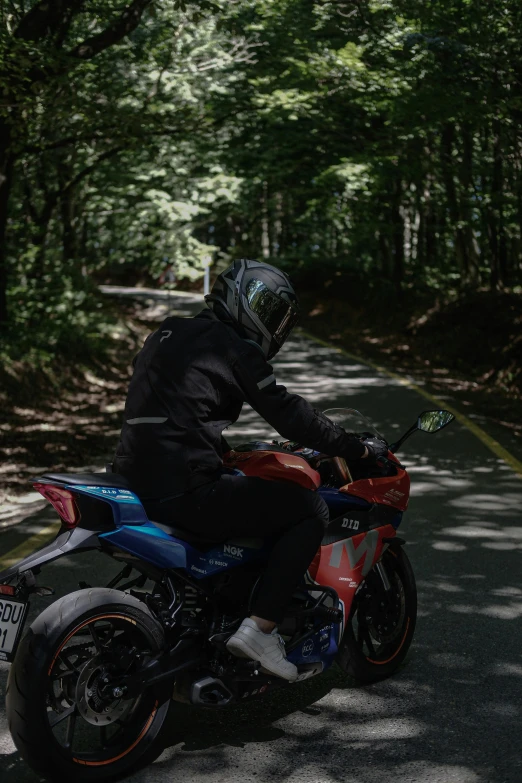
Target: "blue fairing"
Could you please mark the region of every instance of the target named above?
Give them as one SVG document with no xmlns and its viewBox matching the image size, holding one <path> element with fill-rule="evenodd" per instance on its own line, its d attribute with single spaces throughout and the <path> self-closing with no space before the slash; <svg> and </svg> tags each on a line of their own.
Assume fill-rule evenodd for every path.
<svg viewBox="0 0 522 783">
<path fill-rule="evenodd" d="M 168 534 L 151 522 L 140 525 L 128 526 L 124 525 L 111 532 L 100 534 L 100 538 L 104 539 L 121 549 L 137 556 L 162 569 L 184 568 L 196 579 L 202 579 L 248 562 L 265 559 L 271 547 L 268 542 L 262 539 L 248 539 L 236 538 L 220 544 L 207 551 L 202 552 L 184 541 Z"/>
<path fill-rule="evenodd" d="M 339 490 L 332 488 L 319 488 L 318 492 L 328 505 L 330 512 L 330 518 L 334 518 L 351 510 L 363 511 L 371 509 L 372 504 L 358 497 L 339 492 Z"/>
<path fill-rule="evenodd" d="M 149 521 L 142 503 L 132 491 L 122 489 L 83 485 L 85 486 L 69 485 L 64 486 L 73 493 L 92 496 L 107 502 L 111 507 L 114 517 L 114 521 L 116 525 L 140 525 Z"/>
<path fill-rule="evenodd" d="M 288 660 L 297 665 L 316 663 L 321 662 L 323 670 L 327 669 L 334 661 L 338 651 L 339 637 L 339 631 L 340 627 L 338 624 L 324 625 L 311 637 L 307 639 L 288 654 Z"/>
<path fill-rule="evenodd" d="M 193 549 L 189 545 L 169 535 L 148 521 L 143 524 L 124 525 L 111 532 L 99 534 L 99 538 L 104 539 L 121 549 L 139 557 L 144 560 L 153 564 L 162 569 L 175 568 L 187 568 L 187 549 Z"/>
<path fill-rule="evenodd" d="M 142 503 L 135 494 L 127 490 L 95 486 L 65 485 L 74 493 L 93 496 L 107 502 L 112 508 L 116 529 L 107 533 L 98 534 L 100 539 L 104 539 L 121 549 L 139 557 L 162 569 L 185 568 L 195 579 L 201 579 L 251 561 L 265 560 L 271 548 L 270 542 L 263 539 L 237 538 L 218 545 L 207 551 L 202 552 L 181 539 L 169 534 L 149 521 Z"/>
</svg>

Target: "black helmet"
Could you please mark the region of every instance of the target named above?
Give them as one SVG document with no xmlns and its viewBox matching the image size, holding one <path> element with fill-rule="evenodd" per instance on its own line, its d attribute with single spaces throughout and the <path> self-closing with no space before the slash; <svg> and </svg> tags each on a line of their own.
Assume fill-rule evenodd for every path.
<svg viewBox="0 0 522 783">
<path fill-rule="evenodd" d="M 261 348 L 265 358 L 270 359 L 279 351 L 299 318 L 299 308 L 298 299 L 287 275 L 278 269 L 266 263 L 253 260 L 237 260 L 217 277 L 210 294 L 205 297 L 206 303 L 222 321 L 230 320 L 239 327 L 244 338 L 254 342 Z"/>
</svg>

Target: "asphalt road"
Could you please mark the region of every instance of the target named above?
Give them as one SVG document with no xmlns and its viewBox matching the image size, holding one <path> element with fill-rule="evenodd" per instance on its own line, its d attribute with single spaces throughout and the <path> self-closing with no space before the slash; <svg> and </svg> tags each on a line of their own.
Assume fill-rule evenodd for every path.
<svg viewBox="0 0 522 783">
<path fill-rule="evenodd" d="M 164 749 L 153 765 L 128 777 L 132 783 L 289 781 L 299 783 L 522 783 L 522 479 L 462 425 L 455 423 L 437 435 L 416 434 L 404 447 L 401 456 L 412 478 L 412 499 L 401 528 L 419 585 L 419 618 L 414 642 L 406 663 L 393 678 L 369 687 L 357 687 L 335 667 L 324 675 L 251 704 L 216 712 L 176 706 L 172 710 Z M 311 400 L 318 408 L 355 407 L 365 413 L 390 440 L 407 428 L 427 405 L 424 399 L 401 384 L 300 335 L 289 341 L 275 363 L 278 380 Z M 90 555 L 58 562 L 45 570 L 43 582 L 56 586 L 59 595 L 75 589 L 79 579 L 102 585 L 113 573 L 113 566 L 100 557 Z M 36 778 L 20 759 L 10 739 L 5 717 L 4 700 L 7 666 L 0 664 L 0 783 L 35 783 Z M 274 434 L 253 411 L 245 410 L 240 424 L 228 433 L 232 442 Z M 0 535 L 0 554 L 42 527 L 42 512 Z M 168 306 L 189 315 L 200 302 L 197 297 L 172 297 Z M 150 302 L 151 312 L 160 318 L 167 301 Z M 41 610 L 49 600 L 39 599 L 33 610 Z"/>
</svg>

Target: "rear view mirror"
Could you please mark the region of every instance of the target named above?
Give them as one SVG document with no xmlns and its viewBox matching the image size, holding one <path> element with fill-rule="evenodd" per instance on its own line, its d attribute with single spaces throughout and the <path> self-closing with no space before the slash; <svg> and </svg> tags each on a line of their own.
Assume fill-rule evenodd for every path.
<svg viewBox="0 0 522 783">
<path fill-rule="evenodd" d="M 454 420 L 455 416 L 447 410 L 434 410 L 430 411 L 425 411 L 419 415 L 416 428 L 424 432 L 433 433 L 442 429 Z"/>
</svg>

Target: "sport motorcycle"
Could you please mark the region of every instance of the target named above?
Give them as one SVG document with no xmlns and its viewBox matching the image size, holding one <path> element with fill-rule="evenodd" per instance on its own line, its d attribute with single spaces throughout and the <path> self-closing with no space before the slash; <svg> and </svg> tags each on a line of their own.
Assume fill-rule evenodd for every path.
<svg viewBox="0 0 522 783">
<path fill-rule="evenodd" d="M 104 781 L 126 773 L 138 762 L 145 765 L 157 755 L 158 737 L 172 700 L 215 710 L 294 685 L 260 670 L 260 663 L 231 656 L 225 645 L 250 610 L 273 540 L 257 538 L 237 538 L 226 541 L 204 540 L 179 526 L 175 519 L 169 526 L 148 519 L 140 500 L 122 476 L 108 472 L 87 474 L 45 474 L 33 484 L 58 512 L 62 527 L 51 543 L 0 574 L 0 659 L 11 663 L 6 698 L 7 717 L 13 740 L 22 757 L 36 773 L 51 780 Z M 414 431 L 437 432 L 455 418 L 446 410 L 422 412 L 403 436 L 376 462 L 348 462 L 290 442 L 255 442 L 237 446 L 224 456 L 225 472 L 295 483 L 321 494 L 330 509 L 330 520 L 321 546 L 296 592 L 278 629 L 284 640 L 288 659 L 298 667 L 298 682 L 321 674 L 335 662 L 358 682 L 369 683 L 393 674 L 404 660 L 413 638 L 417 609 L 415 577 L 397 531 L 408 504 L 410 483 L 407 471 L 394 454 Z M 36 582 L 42 567 L 58 558 L 97 550 L 119 563 L 119 571 L 104 588 L 80 583 L 80 589 L 48 605 L 22 635 L 31 596 L 51 595 L 53 590 Z M 367 419 L 354 410 L 336 409 L 324 412 L 331 419 L 363 437 L 379 435 Z"/>
</svg>

